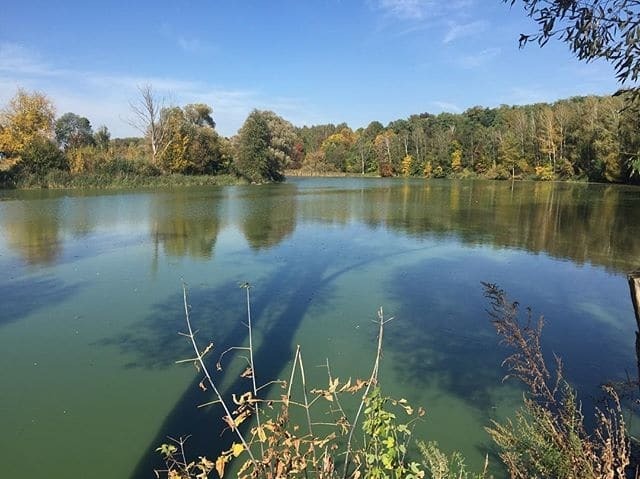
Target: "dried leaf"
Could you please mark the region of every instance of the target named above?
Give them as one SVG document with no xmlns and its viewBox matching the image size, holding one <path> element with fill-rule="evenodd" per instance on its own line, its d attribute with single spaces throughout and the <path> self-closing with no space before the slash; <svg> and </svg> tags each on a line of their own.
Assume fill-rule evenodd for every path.
<svg viewBox="0 0 640 479">
<path fill-rule="evenodd" d="M 242 466 L 238 472 L 237 476 L 242 478 L 242 474 L 250 467 L 251 463 L 250 459 L 249 461 L 248 459 Z"/>
<path fill-rule="evenodd" d="M 266 433 L 265 433 L 263 428 L 262 427 L 258 427 L 257 429 L 256 427 L 256 432 L 260 441 L 264 443 L 265 442 L 267 438 Z"/>
<path fill-rule="evenodd" d="M 235 404 L 240 405 L 242 405 L 248 402 L 251 402 L 252 398 L 252 393 L 249 391 L 240 396 L 240 398 L 239 398 L 234 394 L 232 394 L 232 398 Z"/>
<path fill-rule="evenodd" d="M 339 392 L 344 392 L 348 390 L 351 386 L 351 380 L 349 377 L 349 379 L 346 384 L 345 384 L 340 388 Z"/>
<path fill-rule="evenodd" d="M 348 392 L 354 393 L 360 390 L 367 385 L 367 381 L 360 379 L 356 379 L 356 384 L 352 386 L 352 387 L 348 389 Z"/>
<path fill-rule="evenodd" d="M 224 474 L 225 466 L 228 461 L 228 456 L 219 456 L 216 461 L 215 466 L 217 472 L 220 478 L 222 478 Z"/>
<path fill-rule="evenodd" d="M 245 410 L 234 419 L 234 424 L 236 427 L 243 423 L 250 415 L 250 411 Z"/>
<path fill-rule="evenodd" d="M 339 378 L 337 378 L 333 381 L 330 381 L 329 384 L 329 392 L 331 393 L 335 393 L 339 384 Z"/>
</svg>

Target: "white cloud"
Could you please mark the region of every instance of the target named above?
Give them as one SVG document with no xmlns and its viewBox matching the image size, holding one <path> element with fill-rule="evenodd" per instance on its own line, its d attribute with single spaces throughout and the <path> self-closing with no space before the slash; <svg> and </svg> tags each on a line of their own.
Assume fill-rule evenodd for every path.
<svg viewBox="0 0 640 479">
<path fill-rule="evenodd" d="M 6 73 L 30 75 L 36 75 L 51 76 L 60 75 L 64 71 L 53 68 L 47 64 L 34 52 L 22 45 L 14 43 L 5 42 L 0 44 L 0 73 Z"/>
<path fill-rule="evenodd" d="M 272 110 L 295 123 L 306 123 L 313 118 L 309 117 L 310 106 L 300 99 L 287 97 L 269 98 L 259 90 L 228 89 L 218 85 L 169 77 L 162 77 L 61 69 L 41 61 L 37 53 L 16 44 L 0 43 L 0 105 L 6 104 L 13 95 L 18 87 L 45 92 L 53 101 L 59 114 L 69 111 L 88 117 L 94 126 L 107 125 L 114 137 L 140 134 L 128 124 L 127 120 L 131 115 L 129 103 L 139 97 L 138 87 L 150 84 L 158 95 L 167 99 L 167 103 L 182 105 L 190 103 L 207 103 L 213 107 L 218 131 L 227 137 L 235 134 L 252 108 Z"/>
<path fill-rule="evenodd" d="M 521 86 L 510 88 L 503 100 L 503 103 L 508 104 L 532 104 L 546 102 L 550 102 L 560 97 L 560 95 L 556 92 L 551 92 L 547 89 L 537 86 Z"/>
<path fill-rule="evenodd" d="M 489 62 L 494 58 L 498 56 L 501 52 L 501 48 L 487 48 L 477 53 L 470 55 L 466 55 L 457 60 L 461 67 L 470 69 L 479 67 Z"/>
<path fill-rule="evenodd" d="M 460 113 L 463 111 L 462 108 L 455 104 L 450 102 L 442 101 L 432 101 L 431 104 L 441 111 L 456 113 Z"/>
<path fill-rule="evenodd" d="M 183 51 L 193 53 L 201 51 L 205 49 L 202 42 L 196 38 L 187 38 L 182 36 L 178 36 L 177 41 L 178 45 Z"/>
<path fill-rule="evenodd" d="M 388 14 L 405 20 L 409 19 L 414 20 L 420 20 L 424 18 L 428 8 L 433 2 L 426 0 L 380 0 L 379 7 Z"/>
<path fill-rule="evenodd" d="M 453 15 L 460 17 L 466 17 L 468 13 L 468 9 L 474 4 L 475 0 L 451 0 L 447 1 L 437 0 L 377 0 L 377 8 L 384 12 L 387 16 L 394 17 L 401 20 L 418 21 L 443 17 L 447 17 Z"/>
<path fill-rule="evenodd" d="M 453 42 L 459 39 L 479 34 L 485 31 L 489 24 L 483 20 L 478 20 L 467 23 L 459 23 L 451 22 L 443 40 L 444 45 L 445 44 Z"/>
</svg>

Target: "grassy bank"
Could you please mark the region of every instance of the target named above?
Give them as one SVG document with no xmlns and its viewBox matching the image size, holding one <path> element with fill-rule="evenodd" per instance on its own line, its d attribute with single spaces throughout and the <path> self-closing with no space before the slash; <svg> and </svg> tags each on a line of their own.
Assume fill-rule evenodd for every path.
<svg viewBox="0 0 640 479">
<path fill-rule="evenodd" d="M 247 184 L 246 180 L 231 174 L 217 175 L 184 175 L 180 174 L 154 175 L 125 174 L 111 175 L 97 173 L 91 174 L 72 174 L 62 171 L 52 171 L 43 176 L 29 175 L 13 178 L 6 175 L 3 179 L 0 175 L 0 188 L 31 189 L 43 188 L 52 189 L 75 189 L 90 188 L 95 189 L 153 187 L 192 186 L 222 186 L 242 184 Z"/>
<path fill-rule="evenodd" d="M 368 172 L 364 174 L 359 173 L 347 172 L 323 172 L 306 170 L 296 169 L 289 169 L 284 171 L 285 177 L 355 177 L 357 178 L 362 177 L 366 177 L 379 178 L 380 176 L 378 172 Z"/>
</svg>

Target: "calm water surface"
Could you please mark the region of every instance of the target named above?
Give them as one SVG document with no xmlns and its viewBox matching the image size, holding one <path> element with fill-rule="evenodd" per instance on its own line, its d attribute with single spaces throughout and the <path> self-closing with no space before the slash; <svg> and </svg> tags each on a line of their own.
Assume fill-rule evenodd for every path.
<svg viewBox="0 0 640 479">
<path fill-rule="evenodd" d="M 211 338 L 221 347 L 246 341 L 242 281 L 253 282 L 257 373 L 265 378 L 286 377 L 293 350 L 300 343 L 312 378 L 325 383 L 323 370 L 312 367 L 330 358 L 334 376 L 367 376 L 374 351 L 374 317 L 379 306 L 396 318 L 387 331 L 382 379 L 385 388 L 426 407 L 428 414 L 419 434 L 465 453 L 473 465 L 480 464 L 491 446 L 482 427 L 512 412 L 522 395 L 514 382 L 501 383 L 504 354 L 486 317 L 481 281 L 496 282 L 515 299 L 547 318 L 543 347 L 564 357 L 567 376 L 579 388 L 586 410 L 598 397 L 598 383 L 636 374 L 634 351 L 635 324 L 625 273 L 640 266 L 640 188 L 601 185 L 360 179 L 296 179 L 282 185 L 103 192 L 0 192 L 0 446 L 3 476 L 123 478 L 154 477 L 155 449 L 168 436 L 190 435 L 194 454 L 211 453 L 218 440 L 219 410 L 197 410 L 194 406 L 211 398 L 198 390 L 194 368 L 173 363 L 189 354 L 186 342 L 176 334 L 183 328 L 181 278 L 189 284 L 193 318 L 203 338 Z M 225 387 L 236 388 L 232 375 L 220 378 Z"/>
</svg>

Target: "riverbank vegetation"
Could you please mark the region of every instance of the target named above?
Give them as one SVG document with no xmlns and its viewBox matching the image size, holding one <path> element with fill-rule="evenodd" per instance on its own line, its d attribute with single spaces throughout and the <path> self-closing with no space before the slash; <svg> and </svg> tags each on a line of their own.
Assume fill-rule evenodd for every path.
<svg viewBox="0 0 640 479">
<path fill-rule="evenodd" d="M 257 183 L 283 180 L 282 173 L 293 146 L 291 139 L 295 136 L 293 126 L 273 113 L 255 110 L 249 117 L 246 124 L 234 138 L 228 139 L 216 133 L 212 107 L 202 104 L 166 107 L 155 95 L 151 87 L 140 88 L 140 100 L 130 106 L 134 115 L 131 123 L 143 133 L 142 137 L 112 139 L 108 127 L 102 126 L 94 131 L 88 119 L 70 112 L 56 118 L 53 102 L 44 93 L 19 90 L 0 115 L 0 186 L 21 188 L 38 187 L 106 187 L 227 184 L 250 181 Z M 257 132 L 254 125 L 256 121 L 264 128 Z"/>
<path fill-rule="evenodd" d="M 141 88 L 138 102 L 132 103 L 132 124 L 142 133 L 142 137 L 112 138 L 106 125 L 94 131 L 88 118 L 69 112 L 57 118 L 53 102 L 43 93 L 19 90 L 0 115 L 0 187 L 113 187 L 197 184 L 264 183 L 284 180 L 285 169 L 290 175 L 356 175 L 455 178 L 574 180 L 623 183 L 640 183 L 640 117 L 624 96 L 600 96 L 578 97 L 549 104 L 471 108 L 462 113 L 418 114 L 383 125 L 377 121 L 355 130 L 344 123 L 297 127 L 271 111 L 252 110 L 237 135 L 228 139 L 217 133 L 212 108 L 204 104 L 166 107 L 149 86 Z"/>
<path fill-rule="evenodd" d="M 312 477 L 325 478 L 490 479 L 489 452 L 481 472 L 471 472 L 460 453 L 445 454 L 435 442 L 425 442 L 413 436 L 414 426 L 426 413 L 423 408 L 414 408 L 407 401 L 384 396 L 379 375 L 385 327 L 394 318 L 386 318 L 381 308 L 378 313 L 377 347 L 370 375 L 364 379 L 351 378 L 341 380 L 326 362 L 327 385 L 316 389 L 308 385 L 300 345 L 296 350 L 290 374 L 286 380 L 271 380 L 263 384 L 259 382 L 254 361 L 249 285 L 246 285 L 248 344 L 232 346 L 222 351 L 216 363 L 216 371 L 222 371 L 231 359 L 226 355 L 237 353 L 243 364 L 242 381 L 246 381 L 246 392 L 227 398 L 206 360 L 215 348 L 212 341 L 206 346 L 199 344 L 191 320 L 186 288 L 183 295 L 186 330 L 183 334 L 193 348 L 194 357 L 179 362 L 193 363 L 200 377 L 199 388 L 212 399 L 198 406 L 221 408 L 224 431 L 233 437 L 227 450 L 217 452 L 218 457 L 209 459 L 203 455 L 191 462 L 186 438 L 174 439 L 157 447 L 166 467 L 156 471 L 156 476 L 171 479 L 203 479 L 215 473 L 222 478 L 230 465 L 234 468 L 234 477 L 253 478 Z M 489 316 L 499 338 L 512 351 L 504 362 L 509 375 L 521 381 L 525 388 L 523 404 L 514 421 L 493 422 L 486 430 L 494 441 L 499 459 L 512 478 L 552 477 L 558 479 L 622 479 L 639 476 L 630 466 L 630 445 L 617 392 L 611 387 L 605 389 L 609 402 L 594 411 L 595 425 L 588 431 L 577 393 L 563 377 L 561 360 L 555 355 L 556 367 L 552 373 L 548 368 L 541 347 L 543 320 L 533 321 L 530 309 L 522 319 L 518 303 L 509 301 L 504 291 L 492 284 L 484 284 L 485 296 L 490 301 Z"/>
</svg>

